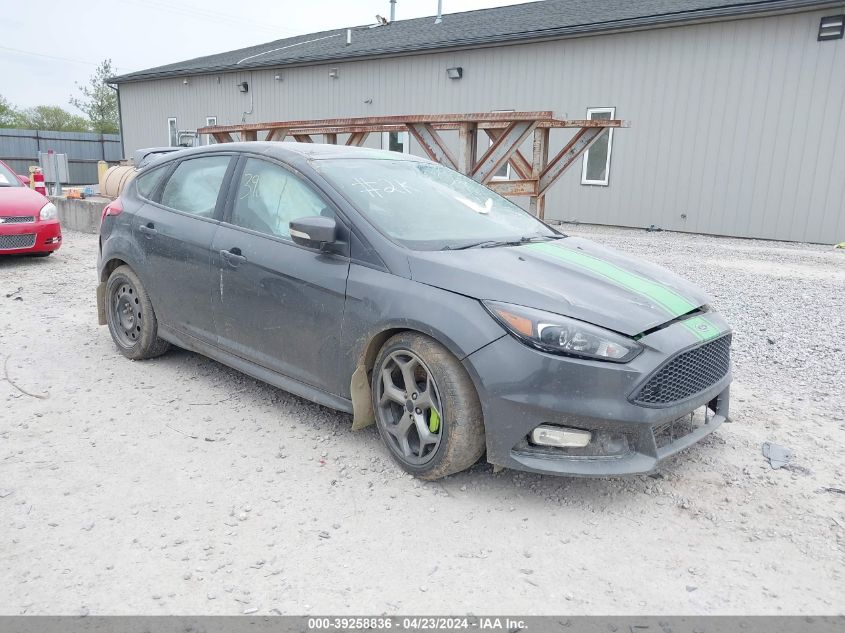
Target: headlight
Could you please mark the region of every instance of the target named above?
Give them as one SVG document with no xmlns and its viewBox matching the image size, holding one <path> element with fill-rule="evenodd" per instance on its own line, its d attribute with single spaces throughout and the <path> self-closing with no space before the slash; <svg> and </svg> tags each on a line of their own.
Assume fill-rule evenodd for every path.
<svg viewBox="0 0 845 633">
<path fill-rule="evenodd" d="M 484 305 L 497 321 L 510 332 L 526 344 L 547 352 L 589 359 L 624 363 L 630 361 L 642 351 L 642 346 L 634 340 L 611 331 L 580 321 L 552 313 L 516 305 L 491 301 L 483 301 Z"/>
<path fill-rule="evenodd" d="M 40 212 L 40 216 L 39 216 L 41 220 L 48 220 L 53 219 L 57 217 L 57 208 L 53 203 L 49 202 L 43 206 Z"/>
</svg>

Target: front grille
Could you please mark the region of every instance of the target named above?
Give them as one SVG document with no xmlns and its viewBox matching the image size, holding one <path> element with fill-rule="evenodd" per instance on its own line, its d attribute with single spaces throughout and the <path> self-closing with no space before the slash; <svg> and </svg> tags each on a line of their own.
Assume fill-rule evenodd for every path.
<svg viewBox="0 0 845 633">
<path fill-rule="evenodd" d="M 35 221 L 35 216 L 8 216 L 6 217 L 0 217 L 0 224 L 11 224 L 34 223 Z"/>
<path fill-rule="evenodd" d="M 705 390 L 718 382 L 728 373 L 730 366 L 730 355 L 731 335 L 726 335 L 687 351 L 671 359 L 656 372 L 631 399 L 637 404 L 651 406 L 667 406 L 687 399 Z"/>
<path fill-rule="evenodd" d="M 16 249 L 29 248 L 35 246 L 36 234 L 22 234 L 20 235 L 0 235 L 0 250 L 12 250 Z"/>
</svg>

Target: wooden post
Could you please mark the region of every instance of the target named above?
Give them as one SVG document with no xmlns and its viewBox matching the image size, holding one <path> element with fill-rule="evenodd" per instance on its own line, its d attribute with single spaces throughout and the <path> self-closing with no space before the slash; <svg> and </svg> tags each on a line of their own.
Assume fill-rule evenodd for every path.
<svg viewBox="0 0 845 633">
<path fill-rule="evenodd" d="M 459 129 L 459 141 L 457 165 L 457 169 L 460 173 L 471 176 L 476 160 L 477 138 L 477 123 L 461 123 Z"/>
<path fill-rule="evenodd" d="M 549 128 L 537 128 L 534 133 L 533 152 L 531 167 L 531 178 L 536 180 L 538 184 L 538 195 L 530 196 L 529 211 L 539 219 L 544 219 L 545 211 L 545 193 L 539 193 L 539 179 L 548 162 L 548 152 Z"/>
</svg>

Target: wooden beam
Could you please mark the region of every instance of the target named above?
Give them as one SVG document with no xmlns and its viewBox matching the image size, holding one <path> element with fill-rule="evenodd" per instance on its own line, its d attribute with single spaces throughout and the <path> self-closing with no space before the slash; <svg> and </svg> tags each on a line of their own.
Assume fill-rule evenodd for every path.
<svg viewBox="0 0 845 633">
<path fill-rule="evenodd" d="M 229 132 L 213 132 L 212 135 L 217 143 L 229 143 L 234 141 L 232 136 Z"/>
<path fill-rule="evenodd" d="M 240 133 L 241 141 L 257 141 L 257 130 L 242 130 Z"/>
<path fill-rule="evenodd" d="M 552 184 L 598 139 L 605 130 L 598 127 L 587 127 L 578 131 L 570 141 L 548 164 L 541 174 L 539 182 L 539 194 L 545 193 Z"/>
<path fill-rule="evenodd" d="M 503 196 L 536 196 L 538 191 L 538 181 L 530 179 L 523 179 L 521 180 L 498 180 L 487 183 L 487 187 Z"/>
<path fill-rule="evenodd" d="M 364 144 L 370 132 L 357 132 L 350 135 L 346 142 L 346 146 L 356 146 L 360 147 Z"/>
<path fill-rule="evenodd" d="M 337 144 L 337 133 L 328 133 L 324 134 L 324 143 L 329 144 Z"/>
<path fill-rule="evenodd" d="M 508 161 L 510 157 L 537 126 L 537 121 L 513 121 L 478 161 L 472 170 L 472 178 L 486 185 L 493 177 L 500 167 Z"/>
<path fill-rule="evenodd" d="M 452 169 L 457 169 L 457 162 L 439 134 L 427 123 L 410 123 L 408 127 L 409 132 L 418 142 L 429 157 L 434 160 Z"/>
<path fill-rule="evenodd" d="M 293 134 L 294 139 L 298 142 L 303 143 L 313 143 L 312 137 L 308 134 Z"/>
<path fill-rule="evenodd" d="M 288 134 L 288 128 L 276 128 L 269 130 L 266 141 L 284 141 Z"/>
<path fill-rule="evenodd" d="M 522 154 L 520 150 L 516 150 L 508 161 L 512 168 L 522 180 L 531 178 L 531 165 L 528 161 Z M 485 128 L 484 130 L 488 137 L 494 142 L 501 136 L 503 130 L 496 128 Z"/>
<path fill-rule="evenodd" d="M 346 133 L 354 131 L 406 131 L 408 123 L 427 122 L 436 130 L 459 130 L 466 121 L 461 118 L 465 115 L 433 115 L 433 117 L 409 116 L 376 117 L 356 119 L 332 119 L 309 121 L 272 122 L 252 124 L 241 124 L 226 126 L 205 126 L 197 129 L 197 134 L 212 134 L 219 131 L 236 132 L 246 129 L 258 131 L 276 128 L 284 128 L 310 134 L 334 132 L 339 133 Z M 621 128 L 629 128 L 629 122 L 622 120 L 606 120 L 602 119 L 582 120 L 566 120 L 550 118 L 535 119 L 541 128 L 582 128 L 586 127 Z M 478 120 L 476 115 L 466 115 L 476 118 L 473 122 L 481 129 L 506 129 L 511 122 L 506 115 L 515 113 L 493 113 L 498 117 Z M 422 118 L 434 119 L 429 121 L 418 121 Z"/>
</svg>

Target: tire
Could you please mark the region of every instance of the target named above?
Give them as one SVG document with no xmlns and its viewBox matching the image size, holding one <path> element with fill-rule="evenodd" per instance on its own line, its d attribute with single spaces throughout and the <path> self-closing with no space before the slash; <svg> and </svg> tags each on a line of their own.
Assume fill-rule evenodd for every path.
<svg viewBox="0 0 845 633">
<path fill-rule="evenodd" d="M 373 369 L 371 389 L 377 426 L 382 439 L 393 457 L 404 470 L 422 479 L 435 480 L 468 468 L 485 453 L 485 437 L 482 410 L 478 396 L 470 377 L 459 361 L 440 343 L 419 333 L 403 332 L 389 339 L 380 350 Z"/>
<path fill-rule="evenodd" d="M 115 269 L 108 278 L 106 289 L 106 320 L 111 335 L 121 354 L 133 360 L 150 359 L 164 354 L 169 348 L 169 344 L 157 336 L 157 319 L 148 295 L 136 274 L 129 266 L 123 265 Z"/>
</svg>

